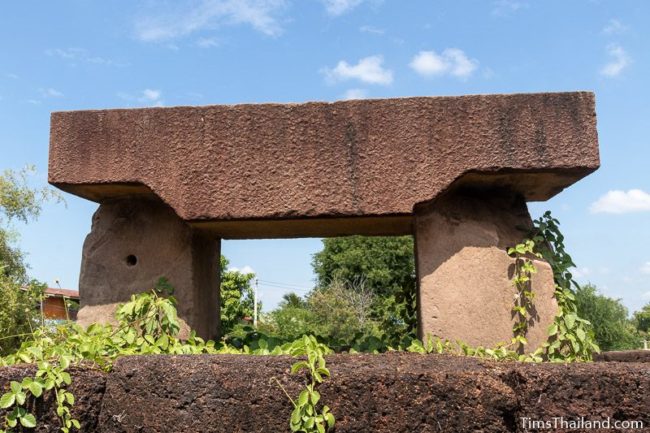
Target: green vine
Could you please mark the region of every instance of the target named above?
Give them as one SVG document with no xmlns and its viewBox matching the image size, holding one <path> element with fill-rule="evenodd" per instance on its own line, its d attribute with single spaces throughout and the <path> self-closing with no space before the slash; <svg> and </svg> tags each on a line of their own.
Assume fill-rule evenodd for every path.
<svg viewBox="0 0 650 433">
<path fill-rule="evenodd" d="M 83 362 L 86 367 L 110 370 L 115 359 L 119 356 L 132 354 L 183 353 L 217 353 L 214 342 L 205 342 L 193 334 L 184 342 L 178 339 L 179 325 L 173 296 L 166 280 L 162 279 L 151 292 L 132 296 L 131 301 L 120 307 L 117 312 L 119 326 L 115 329 L 109 325 L 92 325 L 86 329 L 72 322 L 58 327 L 54 330 L 44 327 L 35 330 L 30 339 L 24 342 L 16 353 L 0 359 L 0 366 L 28 363 L 36 365 L 36 373 L 31 377 L 25 377 L 21 382 L 11 381 L 8 390 L 0 398 L 0 409 L 7 410 L 0 433 L 14 432 L 16 427 L 35 428 L 36 418 L 29 408 L 33 406 L 33 401 L 48 392 L 53 395 L 61 432 L 68 433 L 74 429 L 80 429 L 80 422 L 72 416 L 71 410 L 75 402 L 74 395 L 66 388 L 73 382 L 68 370 L 70 366 L 79 365 Z"/>
<path fill-rule="evenodd" d="M 551 212 L 547 211 L 543 216 L 533 222 L 535 229 L 532 238 L 538 252 L 550 265 L 553 271 L 556 286 L 554 295 L 558 303 L 559 311 L 553 322 L 548 329 L 549 340 L 535 353 L 543 356 L 547 360 L 556 362 L 579 361 L 588 361 L 592 359 L 592 354 L 599 351 L 590 322 L 578 316 L 574 287 L 578 289 L 578 285 L 573 279 L 570 269 L 575 265 L 570 255 L 565 251 L 564 238 L 559 228 L 559 221 L 551 216 Z"/>
<path fill-rule="evenodd" d="M 192 332 L 187 340 L 180 340 L 178 336 L 180 328 L 173 289 L 165 279 L 161 278 L 154 289 L 149 292 L 133 295 L 129 301 L 116 310 L 117 326 L 94 324 L 85 329 L 74 323 L 67 323 L 52 329 L 44 327 L 35 330 L 14 354 L 0 358 L 0 367 L 24 363 L 37 365 L 35 373 L 19 381 L 11 381 L 7 390 L 0 397 L 0 408 L 5 410 L 4 422 L 0 429 L 0 433 L 12 433 L 21 428 L 35 428 L 37 422 L 33 409 L 35 400 L 49 393 L 54 397 L 55 411 L 59 419 L 61 432 L 67 433 L 81 428 L 80 422 L 71 415 L 76 398 L 67 388 L 73 382 L 68 368 L 83 364 L 84 367 L 110 371 L 115 360 L 120 356 L 154 354 L 197 354 L 238 353 L 263 355 L 276 354 L 286 354 L 307 357 L 293 365 L 292 373 L 306 370 L 310 377 L 310 382 L 294 402 L 294 410 L 291 416 L 291 428 L 295 431 L 308 433 L 329 431 L 333 428 L 335 420 L 327 405 L 319 409 L 320 395 L 316 388 L 330 373 L 326 366 L 324 356 L 332 351 L 312 336 L 304 337 L 294 342 L 279 344 L 262 338 L 242 347 L 202 340 Z"/>
<path fill-rule="evenodd" d="M 326 365 L 324 355 L 332 352 L 327 346 L 318 342 L 314 336 L 305 336 L 293 343 L 290 352 L 291 356 L 302 356 L 307 358 L 292 364 L 291 373 L 296 374 L 303 370 L 307 372 L 309 378 L 309 382 L 296 399 L 292 399 L 276 378 L 274 378 L 276 382 L 285 393 L 294 407 L 291 415 L 289 424 L 292 432 L 313 433 L 324 433 L 333 429 L 335 424 L 335 418 L 326 404 L 319 411 L 318 407 L 321 397 L 316 387 L 323 382 L 325 377 L 330 377 L 330 372 Z"/>
<path fill-rule="evenodd" d="M 513 329 L 513 337 L 511 342 L 515 346 L 518 353 L 523 353 L 524 347 L 528 342 L 526 338 L 530 316 L 530 312 L 533 306 L 535 294 L 532 290 L 532 277 L 537 271 L 532 259 L 530 257 L 534 257 L 541 258 L 541 254 L 535 251 L 535 243 L 531 240 L 525 240 L 525 241 L 508 250 L 508 254 L 515 257 L 515 271 L 512 282 L 517 291 L 515 298 L 515 303 L 512 310 L 516 315 L 517 319 Z"/>
</svg>

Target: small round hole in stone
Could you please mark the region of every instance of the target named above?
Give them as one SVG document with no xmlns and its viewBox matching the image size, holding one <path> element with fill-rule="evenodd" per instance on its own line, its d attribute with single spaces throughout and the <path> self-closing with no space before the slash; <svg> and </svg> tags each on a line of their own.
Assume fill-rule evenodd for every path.
<svg viewBox="0 0 650 433">
<path fill-rule="evenodd" d="M 134 255 L 128 255 L 126 258 L 126 262 L 127 266 L 131 267 L 136 265 L 138 260 L 136 256 Z"/>
</svg>

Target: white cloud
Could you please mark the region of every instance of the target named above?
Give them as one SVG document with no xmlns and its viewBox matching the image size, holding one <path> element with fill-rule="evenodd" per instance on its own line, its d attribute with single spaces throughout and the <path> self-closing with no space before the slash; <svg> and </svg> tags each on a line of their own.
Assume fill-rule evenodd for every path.
<svg viewBox="0 0 650 433">
<path fill-rule="evenodd" d="M 40 92 L 43 98 L 50 98 L 63 97 L 64 95 L 63 93 L 55 89 L 51 88 L 48 88 L 44 89 L 39 89 Z"/>
<path fill-rule="evenodd" d="M 650 195 L 642 190 L 638 189 L 632 189 L 628 191 L 616 190 L 609 191 L 590 206 L 591 213 L 604 213 L 621 214 L 625 213 L 650 211 Z"/>
<path fill-rule="evenodd" d="M 615 44 L 611 44 L 607 46 L 607 54 L 611 57 L 611 61 L 604 66 L 600 71 L 601 74 L 608 77 L 613 77 L 617 76 L 630 64 L 631 60 L 627 53 L 620 45 Z"/>
<path fill-rule="evenodd" d="M 17 74 L 11 73 L 7 73 L 4 75 L 8 78 L 13 79 L 19 79 L 19 76 Z"/>
<path fill-rule="evenodd" d="M 217 47 L 220 45 L 219 41 L 215 38 L 209 38 L 201 37 L 196 41 L 196 45 L 202 48 L 210 48 Z"/>
<path fill-rule="evenodd" d="M 73 47 L 71 48 L 55 48 L 46 50 L 45 52 L 48 56 L 57 57 L 70 61 L 81 61 L 93 64 L 106 65 L 115 65 L 116 63 L 109 59 L 103 57 L 91 55 L 86 49 Z"/>
<path fill-rule="evenodd" d="M 382 66 L 383 62 L 383 56 L 379 55 L 375 55 L 360 59 L 356 65 L 349 64 L 345 61 L 339 61 L 336 67 L 332 69 L 325 69 L 324 72 L 329 80 L 333 82 L 340 81 L 345 81 L 351 79 L 356 79 L 363 82 L 371 84 L 390 85 L 393 80 L 393 74 L 391 70 L 386 69 Z"/>
<path fill-rule="evenodd" d="M 54 56 L 59 57 L 65 59 L 76 59 L 80 56 L 85 54 L 86 50 L 79 48 L 69 48 L 65 49 L 57 48 L 49 49 L 44 52 L 49 56 Z"/>
<path fill-rule="evenodd" d="M 245 274 L 251 273 L 255 273 L 255 270 L 251 267 L 249 265 L 245 265 L 245 266 L 241 268 L 233 267 L 229 267 L 227 271 L 238 272 Z"/>
<path fill-rule="evenodd" d="M 644 299 L 646 299 L 650 300 L 650 291 L 644 293 L 640 296 Z"/>
<path fill-rule="evenodd" d="M 348 89 L 343 95 L 343 99 L 347 100 L 364 99 L 367 97 L 367 92 L 365 89 L 353 88 L 352 89 Z"/>
<path fill-rule="evenodd" d="M 620 34 L 625 32 L 628 30 L 628 26 L 627 26 L 617 19 L 610 19 L 607 24 L 603 29 L 603 33 L 608 34 Z"/>
<path fill-rule="evenodd" d="M 142 100 L 147 101 L 157 101 L 159 100 L 161 96 L 161 90 L 145 89 L 142 93 Z"/>
<path fill-rule="evenodd" d="M 360 5 L 365 0 L 322 0 L 328 13 L 329 14 L 335 16 L 341 15 L 345 13 L 350 11 Z"/>
<path fill-rule="evenodd" d="M 137 102 L 139 105 L 160 107 L 164 106 L 164 101 L 162 98 L 162 93 L 160 90 L 147 88 L 135 96 L 131 94 L 122 92 L 118 93 L 118 97 L 127 101 Z"/>
<path fill-rule="evenodd" d="M 580 267 L 573 269 L 571 272 L 575 278 L 581 278 L 579 279 L 585 278 L 590 275 L 592 273 L 590 268 L 586 267 Z"/>
<path fill-rule="evenodd" d="M 237 25 L 242 24 L 249 25 L 258 31 L 270 36 L 277 36 L 283 31 L 276 16 L 286 5 L 286 0 L 202 0 L 191 7 L 186 7 L 179 11 L 140 18 L 135 24 L 135 32 L 138 39 L 147 42 L 155 42 L 166 41 L 185 36 L 199 31 L 213 29 L 223 24 Z"/>
<path fill-rule="evenodd" d="M 478 68 L 478 61 L 474 59 L 470 59 L 462 50 L 455 48 L 447 48 L 440 55 L 433 51 L 421 51 L 414 56 L 409 66 L 420 75 L 429 77 L 434 76 L 451 75 L 460 78 L 468 78 Z"/>
<path fill-rule="evenodd" d="M 367 25 L 364 25 L 359 28 L 359 31 L 363 33 L 367 33 L 379 35 L 384 35 L 385 31 L 386 30 Z"/>
<path fill-rule="evenodd" d="M 518 0 L 498 0 L 493 2 L 493 8 L 491 14 L 497 16 L 504 16 L 518 11 L 527 7 L 528 5 L 526 2 Z"/>
<path fill-rule="evenodd" d="M 650 274 L 650 261 L 646 261 L 639 269 L 641 273 L 646 274 Z"/>
</svg>

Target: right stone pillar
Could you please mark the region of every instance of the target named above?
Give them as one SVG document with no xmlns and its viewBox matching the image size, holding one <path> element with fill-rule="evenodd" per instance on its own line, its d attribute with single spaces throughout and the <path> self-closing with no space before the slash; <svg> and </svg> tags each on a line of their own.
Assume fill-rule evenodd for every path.
<svg viewBox="0 0 650 433">
<path fill-rule="evenodd" d="M 526 238 L 532 223 L 525 201 L 521 196 L 507 191 L 494 191 L 467 190 L 451 192 L 430 203 L 415 208 L 415 243 L 418 280 L 418 331 L 421 339 L 429 334 L 453 341 L 459 340 L 472 346 L 492 347 L 501 342 L 510 343 L 517 318 L 512 310 L 517 292 L 511 280 L 515 270 L 515 259 L 507 255 L 507 249 L 516 245 Z M 533 260 L 538 272 L 532 276 L 532 289 L 535 294 L 528 324 L 526 352 L 532 352 L 547 339 L 547 329 L 557 313 L 557 303 L 553 295 L 555 286 L 551 267 L 545 261 Z"/>
</svg>

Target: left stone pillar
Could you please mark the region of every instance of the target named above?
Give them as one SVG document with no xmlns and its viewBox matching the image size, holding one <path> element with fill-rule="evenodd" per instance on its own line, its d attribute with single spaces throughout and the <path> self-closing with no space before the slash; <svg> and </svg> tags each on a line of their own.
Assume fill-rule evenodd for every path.
<svg viewBox="0 0 650 433">
<path fill-rule="evenodd" d="M 219 337 L 220 309 L 219 292 L 220 240 L 194 229 L 178 217 L 172 209 L 158 199 L 138 197 L 115 199 L 102 203 L 93 217 L 92 228 L 84 243 L 79 286 L 81 305 L 77 321 L 84 326 L 94 322 L 115 322 L 114 314 L 117 304 L 128 301 L 132 294 L 150 290 L 161 277 L 165 277 L 175 289 L 174 294 L 178 302 L 178 314 L 181 321 L 181 336 L 188 335 L 189 329 L 195 330 L 200 337 L 213 339 Z"/>
</svg>

